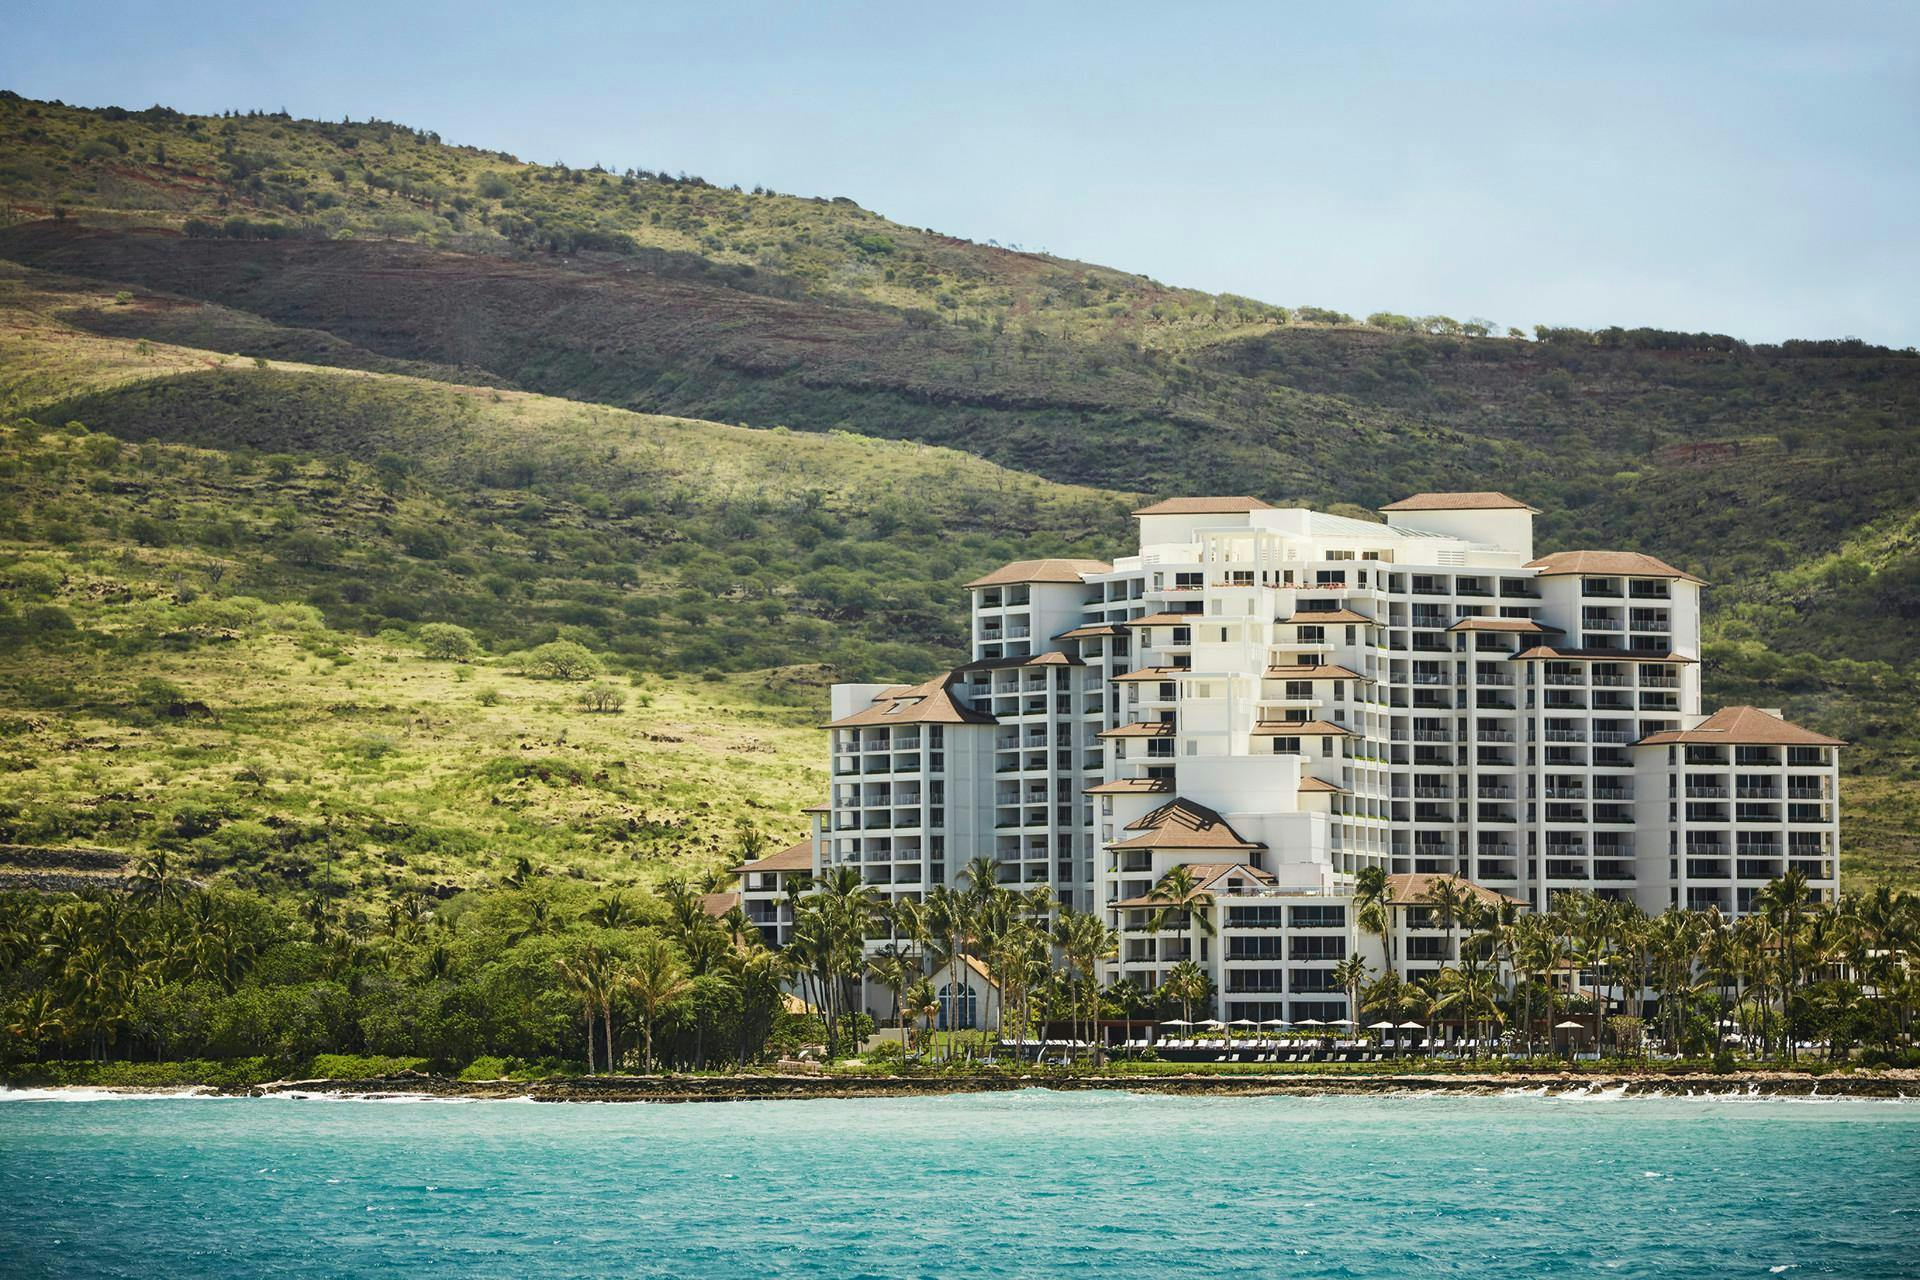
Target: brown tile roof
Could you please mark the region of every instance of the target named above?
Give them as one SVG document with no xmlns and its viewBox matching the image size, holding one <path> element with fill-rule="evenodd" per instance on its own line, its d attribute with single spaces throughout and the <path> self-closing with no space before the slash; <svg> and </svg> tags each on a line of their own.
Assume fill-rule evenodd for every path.
<svg viewBox="0 0 1920 1280">
<path fill-rule="evenodd" d="M 1081 639 L 1125 635 L 1124 628 L 1117 624 L 1106 623 L 1079 626 L 1051 637 L 1056 640 Z"/>
<path fill-rule="evenodd" d="M 1120 625 L 1128 627 L 1158 625 L 1186 625 L 1206 619 L 1206 615 L 1198 611 L 1186 613 L 1159 612 L 1127 620 Z"/>
<path fill-rule="evenodd" d="M 1136 722 L 1101 731 L 1095 736 L 1102 739 L 1113 738 L 1155 738 L 1172 736 L 1174 729 L 1172 724 L 1164 722 Z"/>
<path fill-rule="evenodd" d="M 1202 496 L 1169 498 L 1132 511 L 1133 516 L 1220 514 L 1235 514 L 1268 509 L 1272 509 L 1271 504 L 1249 496 Z"/>
<path fill-rule="evenodd" d="M 802 811 L 804 813 L 823 813 L 830 812 L 831 806 L 825 803 L 821 803 L 805 807 Z"/>
<path fill-rule="evenodd" d="M 1421 905 L 1425 894 L 1436 884 L 1443 881 L 1451 881 L 1468 894 L 1486 903 L 1514 902 L 1525 905 L 1523 901 L 1490 889 L 1459 876 L 1428 874 L 1396 874 L 1387 876 L 1388 901 L 1396 905 Z"/>
<path fill-rule="evenodd" d="M 702 895 L 702 906 L 705 913 L 712 917 L 721 917 L 741 902 L 741 895 L 737 892 L 721 892 Z"/>
<path fill-rule="evenodd" d="M 734 874 L 751 872 L 757 873 L 812 871 L 812 840 L 802 840 L 780 851 L 734 868 Z"/>
<path fill-rule="evenodd" d="M 1206 893 L 1223 880 L 1237 873 L 1245 875 L 1263 885 L 1272 885 L 1276 881 L 1271 873 L 1246 863 L 1183 863 L 1197 881 L 1196 893 Z M 1166 901 L 1153 898 L 1149 895 L 1117 901 L 1112 906 L 1128 908 L 1161 907 L 1168 905 Z"/>
<path fill-rule="evenodd" d="M 1672 578 L 1704 585 L 1703 579 L 1649 555 L 1631 552 L 1579 550 L 1552 553 L 1529 562 L 1525 567 L 1535 569 L 1540 576 L 1581 575 L 1656 577 Z"/>
<path fill-rule="evenodd" d="M 1672 651 L 1599 649 L 1536 645 L 1512 655 L 1510 661 L 1560 660 L 1644 662 L 1655 663 L 1694 663 L 1698 660 Z"/>
<path fill-rule="evenodd" d="M 1083 795 L 1118 795 L 1167 793 L 1172 791 L 1172 780 L 1167 778 L 1129 778 L 1104 782 L 1083 789 Z"/>
<path fill-rule="evenodd" d="M 1082 575 L 1110 572 L 1112 565 L 1093 559 L 1049 558 L 1013 562 L 964 584 L 969 589 L 1005 585 L 1041 583 L 1081 583 Z"/>
<path fill-rule="evenodd" d="M 1287 624 L 1317 625 L 1324 623 L 1373 623 L 1377 620 L 1345 607 L 1331 610 L 1296 610 L 1292 617 L 1281 621 Z"/>
<path fill-rule="evenodd" d="M 1062 652 L 1050 650 L 1039 654 L 978 660 L 964 664 L 954 669 L 954 674 L 1038 666 L 1085 666 L 1082 659 Z"/>
<path fill-rule="evenodd" d="M 1530 619 L 1516 618 L 1476 617 L 1463 618 L 1450 627 L 1448 631 L 1478 631 L 1527 634 L 1559 633 L 1563 630 Z"/>
<path fill-rule="evenodd" d="M 1190 668 L 1174 667 L 1147 667 L 1113 677 L 1111 683 L 1145 683 L 1176 679 L 1183 675 L 1192 675 Z"/>
<path fill-rule="evenodd" d="M 1301 778 L 1298 789 L 1302 793 L 1317 793 L 1350 794 L 1347 789 L 1315 777 L 1306 776 Z"/>
<path fill-rule="evenodd" d="M 1316 719 L 1302 722 L 1278 721 L 1257 721 L 1251 732 L 1254 737 L 1273 736 L 1287 737 L 1302 736 L 1351 736 L 1351 730 L 1336 724 Z"/>
<path fill-rule="evenodd" d="M 1642 738 L 1637 745 L 1680 743 L 1754 745 L 1845 746 L 1845 741 L 1805 729 L 1759 708 L 1748 706 L 1732 706 L 1716 711 L 1692 729 L 1660 731 Z"/>
<path fill-rule="evenodd" d="M 994 979 L 990 970 L 983 961 L 969 953 L 962 952 L 961 958 L 969 969 L 997 990 L 998 986 Z"/>
<path fill-rule="evenodd" d="M 1266 847 L 1241 838 L 1216 811 L 1192 801 L 1176 798 L 1128 825 L 1125 830 L 1138 831 L 1143 834 L 1109 844 L 1113 849 L 1214 849 L 1247 851 Z"/>
<path fill-rule="evenodd" d="M 993 716 L 970 708 L 955 699 L 949 687 L 957 678 L 958 672 L 948 672 L 918 686 L 895 686 L 882 691 L 869 707 L 822 726 L 828 728 L 855 727 L 872 725 L 922 723 L 953 724 L 997 724 Z"/>
<path fill-rule="evenodd" d="M 1267 666 L 1264 672 L 1265 679 L 1295 679 L 1318 680 L 1343 679 L 1368 679 L 1344 666 L 1333 664 L 1288 664 Z"/>
<path fill-rule="evenodd" d="M 1378 508 L 1382 512 L 1492 510 L 1506 509 L 1522 510 L 1538 514 L 1538 509 L 1498 491 L 1466 491 L 1462 492 L 1436 492 L 1416 494 Z"/>
</svg>

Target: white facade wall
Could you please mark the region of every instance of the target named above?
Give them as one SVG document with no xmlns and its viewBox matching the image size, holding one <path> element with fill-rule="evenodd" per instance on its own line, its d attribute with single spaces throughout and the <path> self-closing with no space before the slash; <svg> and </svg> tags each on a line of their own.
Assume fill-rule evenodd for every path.
<svg viewBox="0 0 1920 1280">
<path fill-rule="evenodd" d="M 1049 885 L 1062 900 L 1123 925 L 1142 914 L 1113 904 L 1144 897 L 1175 862 L 1250 861 L 1271 879 L 1219 895 L 1221 935 L 1202 948 L 1224 1005 L 1345 1001 L 1315 988 L 1336 934 L 1381 966 L 1385 947 L 1327 919 L 1363 869 L 1460 876 L 1538 909 L 1569 889 L 1640 902 L 1646 909 L 1713 904 L 1741 913 L 1757 887 L 1790 865 L 1808 872 L 1822 898 L 1837 894 L 1837 753 L 1793 748 L 1708 760 L 1709 753 L 1633 745 L 1651 732 L 1690 727 L 1701 719 L 1699 584 L 1661 571 L 1588 574 L 1533 568 L 1532 513 L 1519 509 L 1395 513 L 1384 526 L 1294 508 L 1141 518 L 1141 552 L 1077 583 L 1009 584 L 972 590 L 974 662 L 956 674 L 955 697 L 996 723 L 945 727 L 945 755 L 936 765 L 925 740 L 836 737 L 834 791 L 823 862 L 854 860 L 888 893 L 920 895 L 988 854 L 1009 887 Z M 1110 850 L 1131 823 L 1177 796 L 1216 811 L 1242 839 L 1265 846 L 1250 855 Z M 1156 936 L 1130 932 L 1107 976 L 1155 984 L 1190 948 L 1179 931 Z M 1403 972 L 1443 962 L 1449 944 L 1402 920 Z M 1163 779 L 1164 792 L 1085 796 L 1094 783 Z M 835 717 L 857 712 L 883 686 L 837 686 Z M 1230 914 L 1252 902 L 1280 909 L 1242 914 L 1277 925 L 1230 925 Z M 1100 736 L 1103 731 L 1166 722 L 1157 736 Z M 1296 955 L 1293 907 L 1304 925 Z M 1264 963 L 1283 976 L 1249 976 Z"/>
</svg>

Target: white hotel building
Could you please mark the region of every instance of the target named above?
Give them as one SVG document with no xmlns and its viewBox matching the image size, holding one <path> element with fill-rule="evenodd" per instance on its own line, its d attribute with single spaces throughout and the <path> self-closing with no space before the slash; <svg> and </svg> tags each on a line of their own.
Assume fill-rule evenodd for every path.
<svg viewBox="0 0 1920 1280">
<path fill-rule="evenodd" d="M 1435 876 L 1458 877 L 1474 893 L 1540 908 L 1562 890 L 1741 914 L 1764 883 L 1794 866 L 1826 901 L 1838 892 L 1837 742 L 1752 707 L 1701 713 L 1699 578 L 1643 553 L 1593 551 L 1534 554 L 1531 507 L 1500 493 L 1426 493 L 1386 506 L 1384 525 L 1239 497 L 1173 499 L 1138 510 L 1139 552 L 1115 562 L 1044 560 L 1014 563 L 972 581 L 972 662 L 918 686 L 838 685 L 832 695 L 830 794 L 803 845 L 742 870 L 746 909 L 772 925 L 783 906 L 785 874 L 853 864 L 882 897 L 920 897 L 987 853 L 1008 886 L 1046 885 L 1075 909 L 1101 911 L 1125 936 L 1107 975 L 1151 987 L 1190 950 L 1189 930 L 1147 931 L 1149 891 L 1174 865 L 1186 863 L 1212 897 L 1213 936 L 1200 935 L 1198 959 L 1219 989 L 1221 1017 L 1333 1019 L 1349 1013 L 1330 971 L 1356 948 L 1382 965 L 1382 941 L 1356 928 L 1349 896 L 1356 871 L 1377 864 L 1393 877 L 1395 966 L 1407 977 L 1446 963 L 1453 940 L 1413 906 Z"/>
</svg>

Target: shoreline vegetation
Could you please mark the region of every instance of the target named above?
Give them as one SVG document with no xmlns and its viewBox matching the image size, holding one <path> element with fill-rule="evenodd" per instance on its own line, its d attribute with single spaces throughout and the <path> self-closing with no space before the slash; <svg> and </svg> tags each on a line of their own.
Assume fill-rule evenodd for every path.
<svg viewBox="0 0 1920 1280">
<path fill-rule="evenodd" d="M 361 1078 L 276 1079 L 256 1082 L 113 1084 L 37 1081 L 29 1074 L 0 1083 L 0 1098 L 13 1089 L 127 1096 L 330 1097 L 344 1100 L 419 1099 L 560 1102 L 700 1102 L 928 1097 L 1038 1089 L 1067 1092 L 1104 1091 L 1181 1096 L 1545 1096 L 1920 1099 L 1920 1071 L 1898 1069 L 1837 1071 L 1620 1069 L 1602 1063 L 1585 1070 L 1560 1065 L 1532 1070 L 1265 1070 L 1234 1072 L 1196 1069 L 854 1074 L 842 1072 L 616 1075 L 477 1080 L 413 1071 Z"/>
</svg>

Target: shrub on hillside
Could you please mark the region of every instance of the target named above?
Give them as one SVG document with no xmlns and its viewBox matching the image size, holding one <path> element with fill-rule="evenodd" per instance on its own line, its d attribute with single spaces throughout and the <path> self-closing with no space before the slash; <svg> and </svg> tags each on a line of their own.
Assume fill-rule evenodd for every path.
<svg viewBox="0 0 1920 1280">
<path fill-rule="evenodd" d="M 600 680 L 581 692 L 577 700 L 581 710 L 596 713 L 611 713 L 619 711 L 625 704 L 627 696 L 624 690 Z"/>
</svg>

